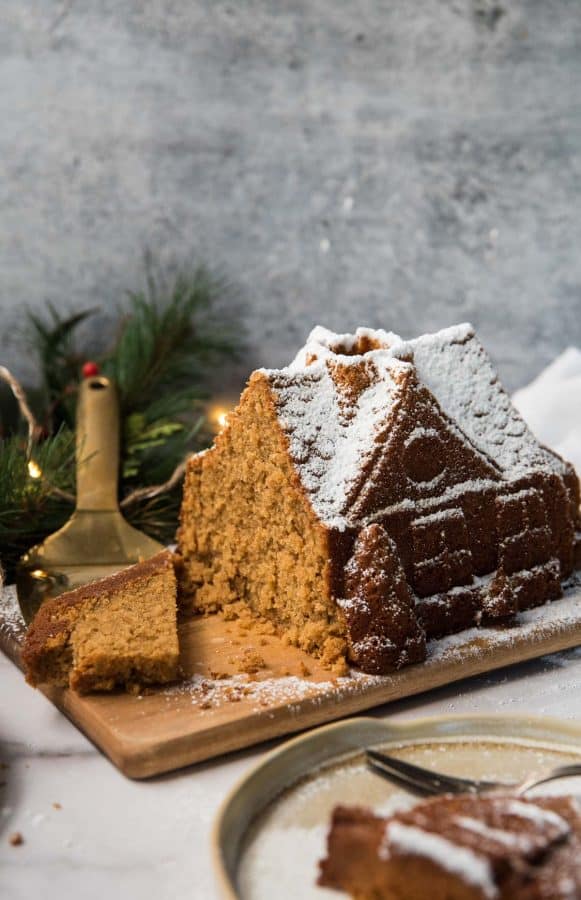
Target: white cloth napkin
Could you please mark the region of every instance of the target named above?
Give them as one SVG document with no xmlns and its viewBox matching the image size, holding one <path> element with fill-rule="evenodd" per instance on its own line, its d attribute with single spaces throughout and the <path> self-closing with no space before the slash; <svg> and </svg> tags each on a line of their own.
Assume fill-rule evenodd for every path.
<svg viewBox="0 0 581 900">
<path fill-rule="evenodd" d="M 513 395 L 513 402 L 538 439 L 575 465 L 577 472 L 581 477 L 581 350 L 575 347 L 570 347 L 561 354 L 534 379 L 530 384 Z"/>
</svg>

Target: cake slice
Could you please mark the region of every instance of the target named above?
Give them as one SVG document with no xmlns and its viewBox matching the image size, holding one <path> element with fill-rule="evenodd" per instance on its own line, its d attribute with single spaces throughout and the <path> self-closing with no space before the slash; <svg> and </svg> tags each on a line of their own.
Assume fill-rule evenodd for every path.
<svg viewBox="0 0 581 900">
<path fill-rule="evenodd" d="M 176 616 L 176 580 L 173 554 L 169 551 L 163 551 L 153 557 L 98 581 L 83 586 L 47 601 L 41 606 L 27 633 L 23 651 L 23 659 L 27 681 L 34 686 L 41 684 L 68 686 L 81 693 L 111 690 L 121 685 L 130 690 L 144 684 L 168 682 L 177 679 L 179 651 Z"/>
<path fill-rule="evenodd" d="M 461 795 L 439 797 L 422 802 L 408 811 L 382 818 L 365 809 L 338 807 L 334 810 L 328 841 L 327 857 L 320 864 L 319 885 L 344 891 L 358 900 L 527 900 L 579 900 L 581 896 L 581 812 L 573 797 L 546 797 L 528 801 L 511 795 Z"/>
</svg>

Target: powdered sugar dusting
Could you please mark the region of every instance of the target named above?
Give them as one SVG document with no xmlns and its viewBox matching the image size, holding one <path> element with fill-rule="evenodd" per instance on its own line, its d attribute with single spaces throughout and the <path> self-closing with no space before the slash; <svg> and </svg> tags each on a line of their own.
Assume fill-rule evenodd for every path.
<svg viewBox="0 0 581 900">
<path fill-rule="evenodd" d="M 531 821 L 540 829 L 546 828 L 550 826 L 556 829 L 558 834 L 563 836 L 569 833 L 571 829 L 569 825 L 563 818 L 553 811 L 530 803 L 523 803 L 515 800 L 506 805 L 506 811 L 511 815 Z"/>
<path fill-rule="evenodd" d="M 341 530 L 346 526 L 345 506 L 363 464 L 372 455 L 377 437 L 387 426 L 404 388 L 402 376 L 409 368 L 409 364 L 392 358 L 384 351 L 371 351 L 365 361 L 369 382 L 351 405 L 333 378 L 325 358 L 318 359 L 302 371 L 296 372 L 291 368 L 269 373 L 270 383 L 276 399 L 279 422 L 289 441 L 290 453 L 304 486 L 320 518 L 329 525 Z M 351 366 L 359 357 L 345 357 Z"/>
<path fill-rule="evenodd" d="M 563 474 L 566 467 L 562 460 L 540 445 L 519 414 L 501 385 L 490 359 L 469 324 L 461 324 L 407 342 L 392 332 L 360 328 L 353 334 L 335 334 L 319 326 L 312 331 L 303 347 L 289 366 L 280 370 L 261 370 L 268 379 L 276 399 L 280 423 L 289 439 L 291 454 L 302 482 L 321 521 L 331 527 L 344 531 L 354 514 L 349 508 L 350 491 L 374 450 L 379 432 L 385 434 L 403 396 L 405 372 L 415 371 L 419 384 L 428 389 L 448 419 L 451 431 L 487 461 L 500 478 L 513 480 L 539 468 Z M 345 417 L 345 397 L 332 375 L 334 366 L 350 372 L 372 370 L 375 376 L 367 387 L 359 386 L 350 400 L 349 415 Z M 357 350 L 364 346 L 372 347 L 362 354 Z M 413 436 L 422 432 L 421 421 Z M 475 490 L 472 482 L 464 487 Z M 454 487 L 462 492 L 462 484 Z"/>
<path fill-rule="evenodd" d="M 307 709 L 327 705 L 332 697 L 333 710 L 344 698 L 370 695 L 370 705 L 403 696 L 398 685 L 406 678 L 406 670 L 386 675 L 371 675 L 352 669 L 349 675 L 322 681 L 297 676 L 261 677 L 258 681 L 245 674 L 217 680 L 198 675 L 176 685 L 164 688 L 161 693 L 169 701 L 186 699 L 198 708 L 202 714 L 235 702 L 244 700 L 248 712 L 273 715 L 273 710 L 283 706 L 290 716 L 297 716 Z M 428 657 L 421 665 L 426 674 L 426 681 L 434 686 L 448 682 L 445 674 L 450 666 L 471 662 L 482 662 L 482 670 L 486 669 L 486 657 L 503 649 L 511 649 L 518 644 L 536 644 L 544 638 L 568 633 L 581 627 L 581 608 L 579 588 L 576 582 L 572 582 L 564 597 L 552 603 L 518 614 L 515 626 L 505 628 L 489 628 L 475 627 L 428 643 Z M 440 671 L 445 676 L 438 680 Z"/>
<path fill-rule="evenodd" d="M 428 657 L 426 664 L 437 665 L 442 662 L 454 662 L 482 658 L 491 650 L 512 647 L 518 642 L 538 641 L 541 635 L 546 638 L 578 628 L 581 624 L 581 607 L 579 591 L 576 578 L 570 582 L 572 588 L 560 599 L 540 607 L 519 613 L 515 625 L 507 628 L 489 628 L 475 627 L 428 643 Z"/>
<path fill-rule="evenodd" d="M 509 848 L 519 849 L 526 852 L 533 848 L 533 843 L 529 836 L 491 827 L 480 821 L 471 817 L 465 816 L 456 816 L 453 822 L 466 830 L 473 832 L 486 839 L 502 845 Z"/>
<path fill-rule="evenodd" d="M 406 342 L 402 346 L 393 348 L 392 353 L 403 353 L 407 357 L 411 351 L 418 376 L 435 397 L 443 410 L 474 446 L 497 464 L 505 476 L 512 478 L 538 467 L 563 472 L 563 465 L 559 459 L 542 448 L 513 405 L 509 396 L 503 389 L 489 356 L 475 336 L 472 326 L 466 323 Z"/>
<path fill-rule="evenodd" d="M 398 853 L 430 859 L 443 869 L 456 875 L 466 883 L 480 889 L 485 897 L 491 900 L 499 895 L 488 860 L 467 848 L 459 846 L 440 836 L 413 826 L 405 825 L 395 820 L 387 824 L 384 838 L 379 849 L 379 856 L 384 859 L 388 859 L 394 849 Z"/>
<path fill-rule="evenodd" d="M 252 703 L 254 711 L 259 711 L 284 704 L 290 714 L 301 712 L 304 701 L 309 700 L 316 702 L 330 692 L 340 692 L 346 689 L 352 690 L 363 683 L 368 676 L 358 673 L 352 675 L 338 678 L 332 681 L 312 681 L 296 676 L 287 676 L 253 680 L 248 674 L 239 674 L 217 680 L 200 675 L 195 675 L 191 678 L 177 684 L 164 688 L 162 692 L 168 699 L 187 696 L 194 705 L 201 705 L 201 710 L 214 709 L 228 703 L 237 702 L 244 698 Z"/>
<path fill-rule="evenodd" d="M 299 350 L 297 354 L 288 367 L 288 371 L 298 372 L 303 370 L 309 363 L 314 355 L 321 359 L 339 358 L 343 361 L 355 360 L 356 362 L 362 360 L 363 356 L 354 352 L 363 338 L 384 349 L 401 344 L 402 340 L 400 336 L 392 332 L 387 332 L 382 329 L 372 329 L 364 327 L 358 327 L 354 333 L 335 333 L 320 325 L 314 327 L 308 337 L 305 346 Z"/>
</svg>

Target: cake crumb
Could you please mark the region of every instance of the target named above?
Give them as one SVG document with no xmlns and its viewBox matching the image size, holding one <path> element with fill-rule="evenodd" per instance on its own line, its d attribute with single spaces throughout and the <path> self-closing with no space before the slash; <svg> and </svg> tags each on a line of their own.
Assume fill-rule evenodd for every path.
<svg viewBox="0 0 581 900">
<path fill-rule="evenodd" d="M 256 674 L 259 670 L 268 668 L 264 659 L 258 652 L 251 650 L 246 650 L 242 664 L 242 671 L 248 674 Z"/>
<path fill-rule="evenodd" d="M 60 810 L 62 809 L 62 805 L 58 802 L 53 802 L 52 807 L 56 810 Z"/>
<path fill-rule="evenodd" d="M 308 667 L 304 662 L 305 661 L 301 661 L 300 664 L 299 669 L 301 676 L 305 677 L 309 677 L 312 673 L 310 669 Z"/>
<path fill-rule="evenodd" d="M 10 845 L 14 847 L 19 846 L 24 844 L 24 840 L 23 835 L 19 832 L 14 832 L 9 836 L 9 841 Z"/>
</svg>

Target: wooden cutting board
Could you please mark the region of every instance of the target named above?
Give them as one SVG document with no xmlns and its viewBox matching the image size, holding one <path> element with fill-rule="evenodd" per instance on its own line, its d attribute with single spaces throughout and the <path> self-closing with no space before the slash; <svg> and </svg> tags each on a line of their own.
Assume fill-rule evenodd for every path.
<svg viewBox="0 0 581 900">
<path fill-rule="evenodd" d="M 509 629 L 474 629 L 430 643 L 427 661 L 388 676 L 369 676 L 356 672 L 339 680 L 301 651 L 284 645 L 281 640 L 216 616 L 191 620 L 180 626 L 181 660 L 187 682 L 138 695 L 98 694 L 82 697 L 69 690 L 46 688 L 44 694 L 104 752 L 119 769 L 131 778 L 146 778 L 355 713 L 383 703 L 414 695 L 470 676 L 581 644 L 581 586 L 578 582 L 567 590 L 563 599 L 520 615 L 518 624 Z M 0 600 L 0 647 L 19 667 L 24 628 L 13 589 L 5 589 Z"/>
</svg>

